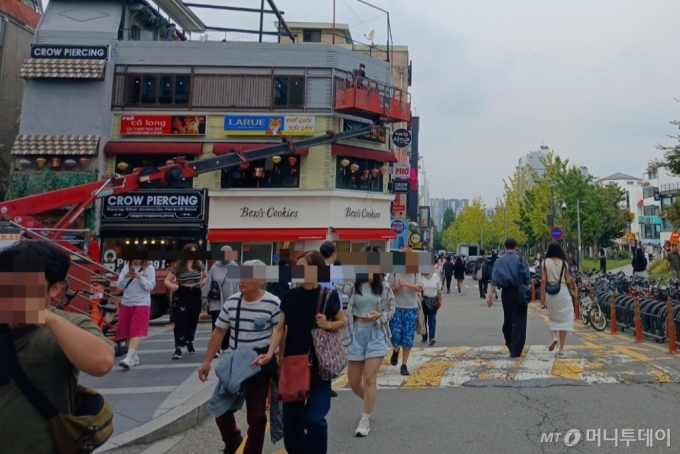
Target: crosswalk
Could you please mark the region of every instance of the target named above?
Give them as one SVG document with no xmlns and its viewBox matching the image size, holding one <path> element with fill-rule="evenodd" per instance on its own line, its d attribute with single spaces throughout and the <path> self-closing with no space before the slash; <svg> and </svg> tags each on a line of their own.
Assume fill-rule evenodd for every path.
<svg viewBox="0 0 680 454">
<path fill-rule="evenodd" d="M 449 347 L 413 349 L 408 362 L 410 376 L 401 376 L 399 367 L 390 366 L 386 357 L 378 374 L 378 387 L 383 389 L 406 388 L 443 388 L 464 386 L 484 382 L 517 382 L 540 379 L 548 380 L 555 379 L 569 380 L 586 384 L 606 384 L 644 382 L 680 383 L 680 375 L 673 369 L 655 361 L 648 361 L 646 356 L 629 349 L 618 348 L 606 349 L 593 345 L 566 347 L 563 356 L 557 357 L 543 345 L 527 346 L 521 358 L 510 358 L 505 347 L 494 346 L 472 347 Z M 346 373 L 334 380 L 333 387 L 337 390 L 349 389 Z"/>
</svg>

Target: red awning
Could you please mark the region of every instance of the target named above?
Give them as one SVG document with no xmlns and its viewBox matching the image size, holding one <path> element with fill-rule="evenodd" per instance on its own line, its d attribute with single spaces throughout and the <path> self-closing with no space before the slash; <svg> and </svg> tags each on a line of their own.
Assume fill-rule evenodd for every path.
<svg viewBox="0 0 680 454">
<path fill-rule="evenodd" d="M 326 240 L 327 228 L 318 228 L 316 229 L 209 229 L 208 234 L 208 241 L 213 242 L 238 242 L 261 241 L 293 241 L 316 240 Z"/>
<path fill-rule="evenodd" d="M 109 141 L 104 148 L 104 152 L 108 154 L 156 154 L 179 155 L 200 155 L 203 151 L 203 143 L 187 142 L 147 142 Z"/>
<path fill-rule="evenodd" d="M 333 230 L 337 232 L 339 240 L 375 240 L 379 239 L 390 240 L 396 238 L 396 233 L 391 229 L 344 229 L 338 228 Z"/>
<path fill-rule="evenodd" d="M 231 153 L 234 149 L 246 152 L 252 150 L 269 146 L 276 145 L 278 143 L 250 143 L 228 142 L 221 142 L 213 144 L 213 153 L 217 155 Z M 308 155 L 309 151 L 309 148 L 299 148 L 292 154 L 297 156 Z"/>
<path fill-rule="evenodd" d="M 377 150 L 352 146 L 340 144 L 332 144 L 332 156 L 345 156 L 359 158 L 369 159 L 383 162 L 398 163 L 396 156 L 391 152 Z"/>
<path fill-rule="evenodd" d="M 638 201 L 637 205 L 639 206 L 643 206 L 644 204 L 644 199 L 643 201 L 642 199 Z"/>
</svg>

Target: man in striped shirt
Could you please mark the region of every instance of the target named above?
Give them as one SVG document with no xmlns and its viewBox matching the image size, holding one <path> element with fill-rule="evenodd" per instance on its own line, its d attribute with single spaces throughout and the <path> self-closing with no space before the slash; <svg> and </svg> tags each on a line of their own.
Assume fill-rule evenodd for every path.
<svg viewBox="0 0 680 454">
<path fill-rule="evenodd" d="M 262 289 L 265 279 L 250 279 L 242 278 L 239 284 L 239 291 L 227 299 L 215 323 L 215 329 L 210 338 L 205 360 L 199 370 L 199 378 L 203 381 L 207 380 L 213 359 L 228 331 L 230 332 L 229 345 L 231 350 L 238 348 L 249 348 L 265 354 L 268 350 L 273 329 L 278 323 L 281 314 L 279 298 Z M 262 453 L 267 422 L 266 411 L 267 397 L 271 378 L 276 369 L 276 362 L 273 360 L 273 366 L 269 366 L 247 381 L 246 401 L 248 428 L 248 435 L 244 453 Z M 233 411 L 229 411 L 215 419 L 225 444 L 224 453 L 236 453 L 244 439 L 236 423 Z M 242 263 L 244 268 L 255 267 L 266 267 L 264 263 L 258 260 L 253 260 Z"/>
</svg>

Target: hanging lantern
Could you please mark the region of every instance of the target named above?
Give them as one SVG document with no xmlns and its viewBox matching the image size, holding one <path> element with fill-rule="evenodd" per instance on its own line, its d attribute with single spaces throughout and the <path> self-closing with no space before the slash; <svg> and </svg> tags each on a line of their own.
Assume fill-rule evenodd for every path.
<svg viewBox="0 0 680 454">
<path fill-rule="evenodd" d="M 70 169 L 74 168 L 76 165 L 77 164 L 76 161 L 72 159 L 69 159 L 64 162 L 64 163 L 67 168 Z"/>
<path fill-rule="evenodd" d="M 343 167 L 347 167 L 350 163 L 351 162 L 347 159 L 345 158 L 340 162 L 342 166 Z"/>
<path fill-rule="evenodd" d="M 256 167 L 254 173 L 255 178 L 260 178 L 264 177 L 264 168 L 262 167 Z"/>
<path fill-rule="evenodd" d="M 239 165 L 241 169 L 245 170 L 249 168 L 250 166 L 250 164 L 248 163 L 242 163 Z"/>
<path fill-rule="evenodd" d="M 282 158 L 279 156 L 274 156 L 273 155 L 272 160 L 274 164 L 279 164 L 281 162 Z"/>
<path fill-rule="evenodd" d="M 380 172 L 384 175 L 386 174 L 388 170 L 387 166 L 384 165 L 380 167 Z"/>
<path fill-rule="evenodd" d="M 61 165 L 61 159 L 57 157 L 53 157 L 51 160 L 51 167 L 54 168 L 59 168 Z"/>
<path fill-rule="evenodd" d="M 360 166 L 358 164 L 354 163 L 350 166 L 350 170 L 353 172 L 355 172 L 359 170 Z"/>
<path fill-rule="evenodd" d="M 79 160 L 80 164 L 83 168 L 87 167 L 90 161 L 90 159 L 86 157 L 81 157 Z"/>
<path fill-rule="evenodd" d="M 170 159 L 166 161 L 166 165 L 168 165 L 169 166 L 174 164 L 175 163 L 173 159 Z"/>
<path fill-rule="evenodd" d="M 41 168 L 45 165 L 46 161 L 46 159 L 42 157 L 36 159 L 36 162 L 39 168 Z"/>
<path fill-rule="evenodd" d="M 291 167 L 295 166 L 296 162 L 297 162 L 297 158 L 292 156 L 290 157 L 288 157 L 288 162 Z"/>
<path fill-rule="evenodd" d="M 21 159 L 19 162 L 20 167 L 24 169 L 30 167 L 31 163 L 28 159 Z"/>
<path fill-rule="evenodd" d="M 118 169 L 123 172 L 127 170 L 129 166 L 127 162 L 121 161 L 117 166 Z"/>
<path fill-rule="evenodd" d="M 371 170 L 371 174 L 373 178 L 376 178 L 378 175 L 380 171 L 378 168 L 374 168 Z"/>
</svg>

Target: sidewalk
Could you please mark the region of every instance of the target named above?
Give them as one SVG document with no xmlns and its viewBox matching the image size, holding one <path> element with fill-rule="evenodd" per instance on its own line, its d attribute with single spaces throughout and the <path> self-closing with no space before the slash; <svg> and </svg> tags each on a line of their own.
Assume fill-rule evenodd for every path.
<svg viewBox="0 0 680 454">
<path fill-rule="evenodd" d="M 122 357 L 116 358 L 114 369 L 105 377 L 97 378 L 81 374 L 80 382 L 84 385 L 96 389 L 103 394 L 114 409 L 114 433 L 108 443 L 96 452 L 104 452 L 124 445 L 151 442 L 188 429 L 203 420 L 207 415 L 205 406 L 213 391 L 216 381 L 214 372 L 206 383 L 200 382 L 196 371 L 204 359 L 211 328 L 210 323 L 199 323 L 195 341 L 196 354 L 189 355 L 184 348 L 181 360 L 171 360 L 174 349 L 173 326 L 151 326 L 149 338 L 143 339 L 139 353 L 140 364 L 128 371 L 121 369 L 118 364 Z M 220 362 L 216 359 L 213 363 L 213 370 Z"/>
</svg>

